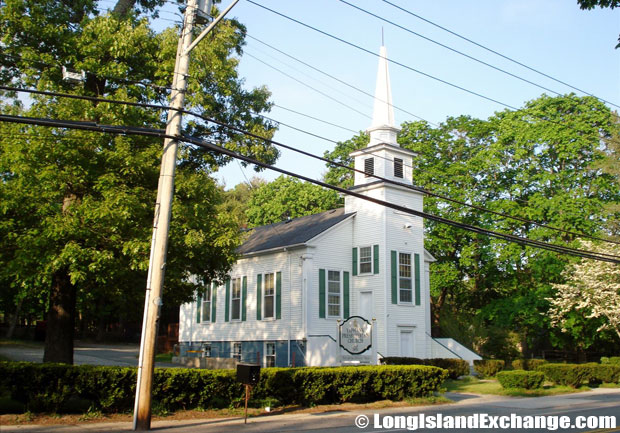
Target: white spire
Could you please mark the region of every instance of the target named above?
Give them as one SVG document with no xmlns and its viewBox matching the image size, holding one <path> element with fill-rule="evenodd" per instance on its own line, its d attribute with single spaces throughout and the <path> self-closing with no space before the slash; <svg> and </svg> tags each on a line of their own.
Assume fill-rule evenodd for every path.
<svg viewBox="0 0 620 433">
<path fill-rule="evenodd" d="M 380 51 L 380 56 L 377 75 L 372 123 L 369 129 L 367 130 L 370 134 L 370 146 L 382 143 L 398 146 L 396 139 L 396 135 L 399 129 L 395 127 L 394 114 L 388 66 L 387 53 L 385 46 L 381 46 Z"/>
</svg>

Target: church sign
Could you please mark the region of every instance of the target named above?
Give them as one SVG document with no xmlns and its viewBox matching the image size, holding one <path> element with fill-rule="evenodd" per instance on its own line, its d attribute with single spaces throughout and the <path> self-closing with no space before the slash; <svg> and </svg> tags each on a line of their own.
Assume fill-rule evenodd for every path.
<svg viewBox="0 0 620 433">
<path fill-rule="evenodd" d="M 372 346 L 372 326 L 369 321 L 360 316 L 351 316 L 339 325 L 339 343 L 340 347 L 351 355 L 359 355 L 369 350 Z"/>
</svg>

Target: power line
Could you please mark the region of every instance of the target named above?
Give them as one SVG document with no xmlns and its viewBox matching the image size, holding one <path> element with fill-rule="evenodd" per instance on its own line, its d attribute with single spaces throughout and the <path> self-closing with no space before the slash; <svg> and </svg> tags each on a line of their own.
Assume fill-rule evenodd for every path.
<svg viewBox="0 0 620 433">
<path fill-rule="evenodd" d="M 341 2 L 351 7 L 392 25 L 405 31 L 444 48 L 469 59 L 486 66 L 512 77 L 537 87 L 541 89 L 555 94 L 556 95 L 560 95 L 560 93 L 517 75 L 474 57 L 423 35 L 405 27 L 386 18 L 378 15 L 344 0 L 338 0 Z"/>
<path fill-rule="evenodd" d="M 296 19 L 257 3 L 252 0 L 247 0 L 247 2 L 259 7 L 314 31 L 321 34 L 362 51 L 367 53 L 376 57 L 381 57 L 379 54 L 346 40 L 319 29 Z M 513 111 L 519 111 L 516 107 L 455 84 L 439 78 L 392 59 L 385 59 L 390 63 L 395 64 L 413 72 L 417 73 L 450 86 L 461 90 L 489 101 L 499 104 Z M 535 114 L 534 117 L 563 127 L 567 127 L 564 123 L 547 118 L 539 114 Z M 567 126 L 571 129 L 575 129 L 571 126 Z M 616 142 L 614 139 L 609 141 Z"/>
<path fill-rule="evenodd" d="M 274 66 L 246 52 L 245 55 L 246 55 L 267 66 L 286 76 L 291 79 L 306 87 L 339 104 L 365 117 L 370 118 L 372 117 L 362 112 L 351 106 L 333 97 L 298 79 Z"/>
<path fill-rule="evenodd" d="M 478 210 L 487 213 L 502 217 L 511 219 L 571 235 L 581 237 L 617 244 L 620 244 L 620 242 L 601 238 L 581 233 L 573 232 L 516 216 L 490 210 L 483 207 L 450 198 L 423 188 L 405 184 L 373 174 L 369 176 L 385 182 L 403 187 L 434 197 Z M 265 138 L 255 134 L 206 116 L 186 110 L 177 110 L 176 111 L 201 118 L 203 120 L 214 123 L 231 130 L 301 154 L 316 159 L 320 160 L 329 164 L 362 174 L 366 174 L 363 170 L 359 170 L 349 166 L 273 140 Z M 4 86 L 0 86 L 0 90 L 7 90 L 7 89 L 39 94 L 45 94 L 62 97 L 63 96 L 75 99 L 82 99 L 100 102 L 105 102 L 133 106 L 163 109 L 174 109 L 170 107 L 152 104 L 139 103 L 84 96 L 63 94 L 52 92 L 24 89 L 20 89 Z M 299 130 L 306 133 L 325 140 L 332 141 L 328 139 L 306 131 Z M 359 149 L 364 153 L 370 153 L 364 149 Z M 382 157 L 390 162 L 389 158 Z"/>
<path fill-rule="evenodd" d="M 291 17 L 255 2 L 252 0 L 246 0 L 247 2 L 259 7 L 314 31 L 345 44 L 367 53 L 376 57 L 380 57 L 380 55 L 361 46 L 341 38 Z M 517 110 L 517 108 L 488 96 L 468 89 L 459 85 L 455 84 L 419 70 L 400 62 L 390 59 L 385 59 L 389 62 L 411 71 L 465 92 L 489 101 L 509 108 L 513 110 Z"/>
<path fill-rule="evenodd" d="M 257 38 L 250 35 L 246 31 L 245 35 L 250 38 L 292 59 L 301 64 L 334 80 L 378 101 L 382 103 L 389 103 L 389 101 L 385 101 L 366 91 L 332 75 L 308 63 L 303 61 L 298 58 L 275 47 Z M 389 104 L 394 108 L 413 117 L 426 122 L 435 126 L 438 124 L 427 120 L 417 115 L 395 105 Z"/>
<path fill-rule="evenodd" d="M 601 101 L 619 108 L 620 106 L 597 96 L 591 93 L 576 87 L 568 83 L 536 69 L 483 45 L 457 33 L 408 10 L 387 0 L 382 0 L 386 3 L 406 13 L 423 21 L 449 33 L 457 37 L 505 59 L 529 70 L 575 90 L 598 99 Z"/>
<path fill-rule="evenodd" d="M 584 250 L 570 248 L 529 239 L 517 236 L 494 231 L 440 217 L 420 211 L 413 210 L 397 204 L 371 197 L 285 170 L 262 162 L 255 159 L 193 137 L 168 135 L 160 129 L 135 127 L 130 126 L 101 125 L 94 122 L 74 121 L 67 121 L 54 119 L 25 117 L 0 114 L 0 121 L 61 128 L 78 129 L 117 134 L 131 135 L 155 136 L 184 142 L 208 149 L 237 159 L 318 185 L 348 195 L 408 214 L 476 233 L 527 246 L 580 257 L 620 264 L 620 259 L 616 256 Z"/>
</svg>

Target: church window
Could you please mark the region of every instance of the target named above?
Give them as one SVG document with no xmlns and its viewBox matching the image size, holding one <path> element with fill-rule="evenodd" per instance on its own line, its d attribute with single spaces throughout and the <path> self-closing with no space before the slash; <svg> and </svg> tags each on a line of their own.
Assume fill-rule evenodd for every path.
<svg viewBox="0 0 620 433">
<path fill-rule="evenodd" d="M 275 281 L 275 277 L 274 273 L 269 273 L 264 275 L 264 299 L 263 306 L 264 304 L 263 318 L 274 318 L 275 292 L 275 287 L 274 283 Z"/>
<path fill-rule="evenodd" d="M 399 178 L 403 178 L 403 160 L 399 158 L 394 158 L 394 177 Z"/>
<path fill-rule="evenodd" d="M 328 299 L 327 301 L 328 317 L 340 317 L 341 315 L 340 311 L 341 301 L 341 275 L 339 271 L 333 271 L 329 270 L 328 273 L 327 285 L 328 287 Z"/>
<path fill-rule="evenodd" d="M 365 177 L 369 177 L 373 175 L 374 175 L 374 158 L 368 158 L 364 160 L 364 167 Z"/>
<path fill-rule="evenodd" d="M 231 303 L 232 307 L 231 312 L 231 320 L 241 320 L 241 278 L 233 278 L 231 281 L 232 285 L 231 298 Z"/>
<path fill-rule="evenodd" d="M 413 303 L 412 277 L 412 271 L 411 254 L 407 253 L 399 253 L 399 301 L 402 303 Z"/>
<path fill-rule="evenodd" d="M 275 367 L 276 365 L 276 347 L 275 342 L 265 342 L 265 367 Z"/>
<path fill-rule="evenodd" d="M 201 314 L 203 323 L 204 322 L 210 322 L 211 320 L 211 287 L 209 286 L 208 285 L 204 293 L 204 296 L 202 300 L 202 310 Z"/>
<path fill-rule="evenodd" d="M 366 274 L 372 272 L 372 249 L 369 245 L 368 247 L 360 247 L 359 272 L 361 274 Z"/>
</svg>

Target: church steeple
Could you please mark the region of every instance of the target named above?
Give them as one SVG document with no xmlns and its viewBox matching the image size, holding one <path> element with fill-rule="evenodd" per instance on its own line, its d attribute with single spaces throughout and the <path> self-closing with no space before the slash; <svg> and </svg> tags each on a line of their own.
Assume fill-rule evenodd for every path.
<svg viewBox="0 0 620 433">
<path fill-rule="evenodd" d="M 394 112 L 388 66 L 387 53 L 385 46 L 381 46 L 379 63 L 376 84 L 372 124 L 367 131 L 371 137 L 368 147 L 355 151 L 349 155 L 354 158 L 356 171 L 353 188 L 378 183 L 377 177 L 387 178 L 408 185 L 412 185 L 412 162 L 413 152 L 400 147 L 397 142 L 397 135 L 400 129 L 395 126 Z"/>
<path fill-rule="evenodd" d="M 395 127 L 394 114 L 389 73 L 386 47 L 381 45 L 380 52 L 380 56 L 377 75 L 372 123 L 368 131 L 370 135 L 370 142 L 369 146 L 371 146 L 383 143 L 398 146 L 396 139 L 399 129 Z"/>
</svg>

